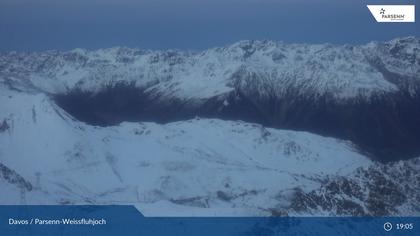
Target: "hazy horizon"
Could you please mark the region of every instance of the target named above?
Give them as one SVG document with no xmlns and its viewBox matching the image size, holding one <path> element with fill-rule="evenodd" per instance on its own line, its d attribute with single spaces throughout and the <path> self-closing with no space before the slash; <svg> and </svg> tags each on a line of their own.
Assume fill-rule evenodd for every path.
<svg viewBox="0 0 420 236">
<path fill-rule="evenodd" d="M 76 0 L 72 1 L 42 0 L 1 0 L 0 5 L 0 51 L 24 51 L 69 50 L 76 48 L 84 48 L 90 50 L 120 46 L 145 49 L 175 49 L 199 51 L 204 49 L 228 45 L 241 40 L 261 40 L 282 41 L 288 43 L 321 43 L 344 44 L 362 44 L 372 41 L 385 41 L 400 37 L 412 36 L 420 37 L 420 23 L 377 23 L 371 15 L 366 6 L 368 4 L 387 4 L 396 2 L 385 0 L 380 1 L 346 0 L 338 2 L 331 0 L 298 1 L 254 0 L 181 0 L 177 1 L 161 0 L 145 0 L 141 1 L 127 0 Z M 416 4 L 415 0 L 397 2 L 399 4 Z"/>
</svg>

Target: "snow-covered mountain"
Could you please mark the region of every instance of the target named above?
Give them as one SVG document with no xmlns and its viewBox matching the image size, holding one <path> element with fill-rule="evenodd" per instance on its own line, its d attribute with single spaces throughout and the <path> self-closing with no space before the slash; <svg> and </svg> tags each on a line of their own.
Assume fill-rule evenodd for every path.
<svg viewBox="0 0 420 236">
<path fill-rule="evenodd" d="M 80 49 L 67 52 L 2 53 L 0 57 L 0 204 L 136 204 L 146 215 L 419 215 L 419 150 L 420 96 L 420 39 L 404 38 L 387 42 L 356 46 L 286 44 L 267 41 L 245 41 L 223 48 L 216 48 L 201 52 L 157 51 L 118 48 L 90 51 Z M 411 159 L 383 164 L 371 159 L 371 153 L 380 160 Z M 383 152 L 390 155 L 381 159 Z"/>
<path fill-rule="evenodd" d="M 173 50 L 165 51 L 153 51 L 124 48 L 119 47 L 94 51 L 79 49 L 66 52 L 54 51 L 27 53 L 9 52 L 0 55 L 1 75 L 3 80 L 24 80 L 45 91 L 52 93 L 63 93 L 75 88 L 91 91 L 98 91 L 105 85 L 119 81 L 133 82 L 138 86 L 163 95 L 185 100 L 207 98 L 226 93 L 235 89 L 235 85 L 245 89 L 250 87 L 257 88 L 260 96 L 270 96 L 274 89 L 277 96 L 283 95 L 294 89 L 301 95 L 319 97 L 328 94 L 336 98 L 347 99 L 361 96 L 367 98 L 376 95 L 404 90 L 414 95 L 419 87 L 420 66 L 419 61 L 420 39 L 409 37 L 383 43 L 375 42 L 362 46 L 339 46 L 327 44 L 316 45 L 300 44 L 288 44 L 269 41 L 242 41 L 227 47 L 210 49 L 202 52 L 186 52 Z M 405 78 L 389 78 L 386 73 L 394 74 Z"/>
<path fill-rule="evenodd" d="M 78 119 L 96 125 L 113 125 L 125 121 L 140 121 L 171 122 L 194 118 L 195 116 L 252 122 L 275 128 L 301 130 L 352 141 L 369 154 L 379 160 L 390 161 L 420 156 L 420 108 L 420 39 L 408 37 L 385 42 L 373 42 L 362 46 L 343 45 L 331 45 L 289 44 L 267 41 L 242 41 L 227 47 L 215 48 L 200 52 L 166 51 L 154 51 L 124 48 L 115 48 L 92 51 L 78 49 L 66 52 L 54 51 L 26 53 L 9 52 L 0 54 L 0 81 L 11 88 L 29 91 L 41 91 L 55 96 L 57 103 Z M 108 99 L 117 95 L 117 99 Z"/>
</svg>

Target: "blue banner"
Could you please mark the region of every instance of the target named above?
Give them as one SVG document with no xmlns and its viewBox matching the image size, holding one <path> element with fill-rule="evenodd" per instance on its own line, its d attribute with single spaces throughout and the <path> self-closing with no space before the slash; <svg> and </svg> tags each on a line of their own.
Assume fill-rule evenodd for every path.
<svg viewBox="0 0 420 236">
<path fill-rule="evenodd" d="M 416 217 L 282 217 L 156 217 L 144 217 L 134 206 L 92 206 L 0 206 L 0 236 L 31 235 L 99 235 L 103 236 L 110 235 L 178 235 L 183 236 L 198 235 L 203 236 L 210 235 L 214 236 L 233 235 L 242 235 L 246 236 L 257 235 L 265 236 L 276 235 L 343 235 L 354 236 L 367 235 L 371 236 L 380 235 L 420 235 L 420 218 Z"/>
</svg>

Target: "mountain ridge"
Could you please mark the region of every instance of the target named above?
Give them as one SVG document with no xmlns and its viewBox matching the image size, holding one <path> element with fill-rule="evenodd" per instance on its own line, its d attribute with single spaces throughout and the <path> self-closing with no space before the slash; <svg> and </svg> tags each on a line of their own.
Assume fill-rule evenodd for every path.
<svg viewBox="0 0 420 236">
<path fill-rule="evenodd" d="M 200 52 L 186 52 L 178 50 L 157 51 L 133 49 L 121 47 L 91 51 L 79 49 L 65 52 L 55 51 L 28 53 L 0 53 L 0 64 L 2 77 L 10 77 L 19 76 L 23 79 L 29 79 L 35 86 L 52 93 L 61 93 L 74 88 L 97 91 L 101 85 L 122 81 L 135 82 L 138 87 L 147 87 L 151 84 L 157 83 L 164 86 L 157 87 L 161 92 L 165 92 L 165 86 L 172 86 L 176 89 L 186 90 L 184 95 L 170 89 L 166 95 L 172 95 L 187 99 L 193 95 L 203 98 L 203 95 L 191 93 L 190 89 L 206 92 L 207 90 L 199 86 L 196 82 L 204 82 L 210 90 L 206 97 L 232 90 L 228 83 L 239 73 L 249 74 L 256 73 L 261 78 L 283 84 L 288 88 L 298 88 L 303 94 L 311 93 L 319 97 L 326 93 L 332 93 L 335 98 L 353 98 L 359 96 L 368 96 L 376 92 L 394 92 L 406 85 L 408 90 L 417 90 L 419 81 L 418 74 L 420 66 L 418 59 L 420 40 L 411 36 L 382 43 L 376 42 L 360 46 L 321 44 L 317 45 L 303 44 L 289 44 L 255 40 L 241 41 L 226 47 L 214 48 Z M 376 64 L 380 64 L 390 72 L 404 75 L 411 80 L 407 82 L 386 80 L 379 69 L 368 65 L 379 58 Z M 39 76 L 43 77 L 51 83 L 58 82 L 57 88 L 43 88 Z M 277 88 L 277 93 L 282 92 L 282 88 Z M 172 81 L 179 83 L 179 86 L 173 85 Z M 393 56 L 398 56 L 397 62 Z"/>
<path fill-rule="evenodd" d="M 0 110 L 0 120 L 6 124 L 0 133 L 0 187 L 5 194 L 0 194 L 0 203 L 8 204 L 134 204 L 147 216 L 310 216 L 385 216 L 418 215 L 419 176 L 418 167 L 420 158 L 383 164 L 371 160 L 359 152 L 351 142 L 304 132 L 268 128 L 254 123 L 197 118 L 164 124 L 153 122 L 123 122 L 117 125 L 104 127 L 94 126 L 78 121 L 57 105 L 52 98 L 42 93 L 34 94 L 16 91 L 0 86 L 0 101 L 3 106 Z"/>
<path fill-rule="evenodd" d="M 67 52 L 52 51 L 40 53 L 18 54 L 14 53 L 0 54 L 0 82 L 11 88 L 48 94 L 75 118 L 93 125 L 110 126 L 126 121 L 148 121 L 165 123 L 200 117 L 247 121 L 275 128 L 305 131 L 352 141 L 376 160 L 387 161 L 412 158 L 420 155 L 420 108 L 420 38 L 406 37 L 384 42 L 374 42 L 359 46 L 322 44 L 318 45 L 277 43 L 272 41 L 241 41 L 226 47 L 214 48 L 200 52 L 186 52 L 174 50 L 158 51 L 117 48 L 89 51 L 79 49 Z"/>
<path fill-rule="evenodd" d="M 417 91 L 420 40 L 413 38 L 403 38 L 383 43 L 373 43 L 362 46 L 294 45 L 257 41 L 243 41 L 225 48 L 217 48 L 198 53 L 173 51 L 136 53 L 136 49 L 118 48 L 88 52 L 83 51 L 22 54 L 0 54 L 0 186 L 5 194 L 0 195 L 1 204 L 135 204 L 145 215 L 218 216 L 234 215 L 241 216 L 386 216 L 419 215 L 419 199 L 420 114 L 420 95 Z"/>
</svg>

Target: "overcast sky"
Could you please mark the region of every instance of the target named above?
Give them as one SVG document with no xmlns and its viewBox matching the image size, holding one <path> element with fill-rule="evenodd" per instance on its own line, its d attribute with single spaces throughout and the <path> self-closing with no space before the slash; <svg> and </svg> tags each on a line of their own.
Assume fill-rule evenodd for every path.
<svg viewBox="0 0 420 236">
<path fill-rule="evenodd" d="M 412 35 L 420 37 L 420 19 L 415 23 L 376 23 L 365 4 L 382 4 L 386 3 L 417 4 L 420 0 L 304 0 L 136 0 L 0 0 L 0 51 L 14 50 L 25 51 L 53 49 L 66 50 L 77 48 L 86 48 L 91 49 L 118 46 L 158 49 L 176 48 L 198 50 L 216 46 L 223 46 L 244 39 L 265 39 L 290 42 L 324 43 L 322 42 L 358 44 L 374 40 L 387 40 L 397 37 Z"/>
</svg>

